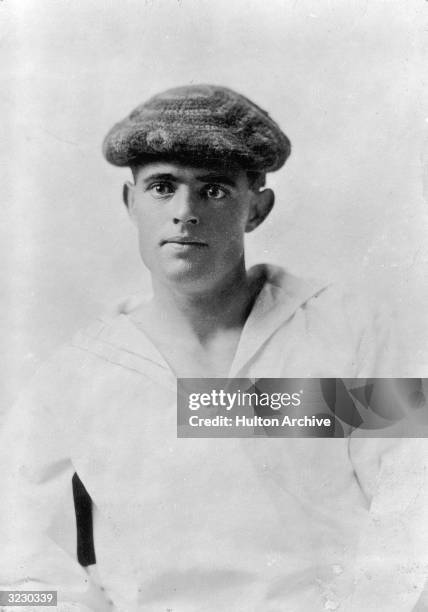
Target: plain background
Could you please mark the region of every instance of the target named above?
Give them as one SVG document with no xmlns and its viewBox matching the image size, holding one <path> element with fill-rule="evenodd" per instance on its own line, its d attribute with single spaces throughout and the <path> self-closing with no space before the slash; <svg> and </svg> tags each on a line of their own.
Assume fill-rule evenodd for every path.
<svg viewBox="0 0 428 612">
<path fill-rule="evenodd" d="M 422 376 L 428 372 L 428 281 L 428 220 L 425 141 L 428 124 L 426 104 L 426 39 L 428 3 L 424 0 L 187 0 L 38 0 L 1 0 L 0 5 L 0 86 L 1 250 L 2 306 L 1 311 L 2 409 L 8 406 L 40 363 L 76 331 L 130 292 L 149 289 L 149 277 L 139 260 L 135 231 L 121 202 L 121 186 L 129 171 L 109 166 L 101 156 L 101 142 L 108 129 L 136 105 L 162 89 L 189 83 L 212 82 L 232 87 L 268 110 L 293 142 L 293 154 L 283 170 L 271 175 L 268 183 L 278 194 L 275 209 L 264 225 L 248 239 L 249 262 L 276 261 L 293 272 L 364 285 L 375 300 L 391 304 L 401 348 L 401 375 Z"/>
</svg>

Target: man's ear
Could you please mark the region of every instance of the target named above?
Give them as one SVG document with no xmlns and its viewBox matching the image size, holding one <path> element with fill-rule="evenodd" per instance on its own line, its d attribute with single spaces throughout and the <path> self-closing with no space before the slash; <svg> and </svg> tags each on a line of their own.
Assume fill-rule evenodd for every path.
<svg viewBox="0 0 428 612">
<path fill-rule="evenodd" d="M 134 195 L 135 185 L 128 180 L 123 186 L 123 191 L 122 193 L 123 201 L 128 211 L 128 213 L 132 221 L 135 223 L 135 202 Z"/>
<path fill-rule="evenodd" d="M 275 201 L 275 196 L 272 189 L 267 188 L 260 192 L 254 193 L 252 202 L 251 204 L 249 217 L 245 229 L 246 232 L 251 232 L 264 221 L 272 209 Z"/>
</svg>

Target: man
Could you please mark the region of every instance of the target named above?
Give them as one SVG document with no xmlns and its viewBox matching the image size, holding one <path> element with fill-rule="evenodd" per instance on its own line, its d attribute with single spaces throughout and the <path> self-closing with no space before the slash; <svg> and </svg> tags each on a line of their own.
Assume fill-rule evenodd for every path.
<svg viewBox="0 0 428 612">
<path fill-rule="evenodd" d="M 418 491 L 424 469 L 414 469 L 415 456 L 423 459 L 423 447 L 410 457 L 393 441 L 329 439 L 176 439 L 176 377 L 351 377 L 390 374 L 391 353 L 381 317 L 371 317 L 364 303 L 325 284 L 299 279 L 279 268 L 262 264 L 246 270 L 243 235 L 260 225 L 273 207 L 274 193 L 264 187 L 265 173 L 281 168 L 290 153 L 290 142 L 267 113 L 241 95 L 222 87 L 202 85 L 169 90 L 147 101 L 111 129 L 104 142 L 104 155 L 112 164 L 131 167 L 134 180 L 124 186 L 124 201 L 138 232 L 141 257 L 152 275 L 153 296 L 124 305 L 118 316 L 102 318 L 80 334 L 40 371 L 33 385 L 10 416 L 3 438 L 9 441 L 8 472 L 2 583 L 11 588 L 58 588 L 62 610 L 97 611 L 250 612 L 307 611 L 343 609 L 412 610 L 426 579 L 424 539 L 416 540 L 398 502 L 391 512 L 387 492 L 393 480 L 411 479 L 410 491 Z M 85 535 L 86 552 L 76 560 L 72 481 L 76 500 L 85 488 L 92 500 L 93 521 Z M 410 567 L 416 557 L 421 570 L 412 576 L 412 589 L 396 574 L 395 588 L 383 573 Z M 424 516 L 420 503 L 411 497 L 405 509 L 412 522 Z M 391 520 L 399 517 L 405 533 L 397 533 Z M 387 556 L 392 527 L 394 534 L 394 554 Z"/>
</svg>

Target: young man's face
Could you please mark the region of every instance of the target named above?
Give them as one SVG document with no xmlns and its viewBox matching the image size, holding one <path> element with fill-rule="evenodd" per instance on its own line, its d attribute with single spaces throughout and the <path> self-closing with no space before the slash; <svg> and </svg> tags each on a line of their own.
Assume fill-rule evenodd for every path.
<svg viewBox="0 0 428 612">
<path fill-rule="evenodd" d="M 260 193 L 251 189 L 246 172 L 240 169 L 201 168 L 166 162 L 155 162 L 139 167 L 135 176 L 135 184 L 126 183 L 124 197 L 131 216 L 138 228 L 140 251 L 143 261 L 155 278 L 161 282 L 179 283 L 182 290 L 197 291 L 214 287 L 224 279 L 233 276 L 234 272 L 243 269 L 244 259 L 244 234 L 257 226 L 268 213 L 273 203 L 273 194 L 268 189 Z"/>
</svg>

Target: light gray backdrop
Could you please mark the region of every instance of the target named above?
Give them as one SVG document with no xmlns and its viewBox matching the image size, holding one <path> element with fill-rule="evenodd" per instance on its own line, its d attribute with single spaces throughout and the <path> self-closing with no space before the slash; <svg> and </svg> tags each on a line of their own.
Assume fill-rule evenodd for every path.
<svg viewBox="0 0 428 612">
<path fill-rule="evenodd" d="M 137 104 L 161 89 L 186 83 L 213 82 L 233 87 L 267 109 L 293 141 L 293 155 L 283 170 L 271 176 L 269 184 L 277 191 L 277 205 L 270 219 L 248 241 L 251 262 L 265 260 L 280 263 L 295 272 L 364 284 L 376 299 L 388 301 L 396 313 L 396 324 L 402 346 L 402 375 L 427 375 L 428 211 L 423 189 L 424 138 L 427 126 L 423 80 L 427 62 L 422 35 L 427 26 L 428 3 L 423 0 L 125 0 L 72 0 L 1 0 L 0 64 L 1 261 L 2 289 L 1 327 L 3 368 L 2 407 L 8 406 L 40 362 L 80 327 L 128 293 L 148 287 L 148 275 L 139 263 L 135 233 L 121 203 L 121 186 L 129 172 L 105 164 L 99 148 L 107 129 Z"/>
</svg>

